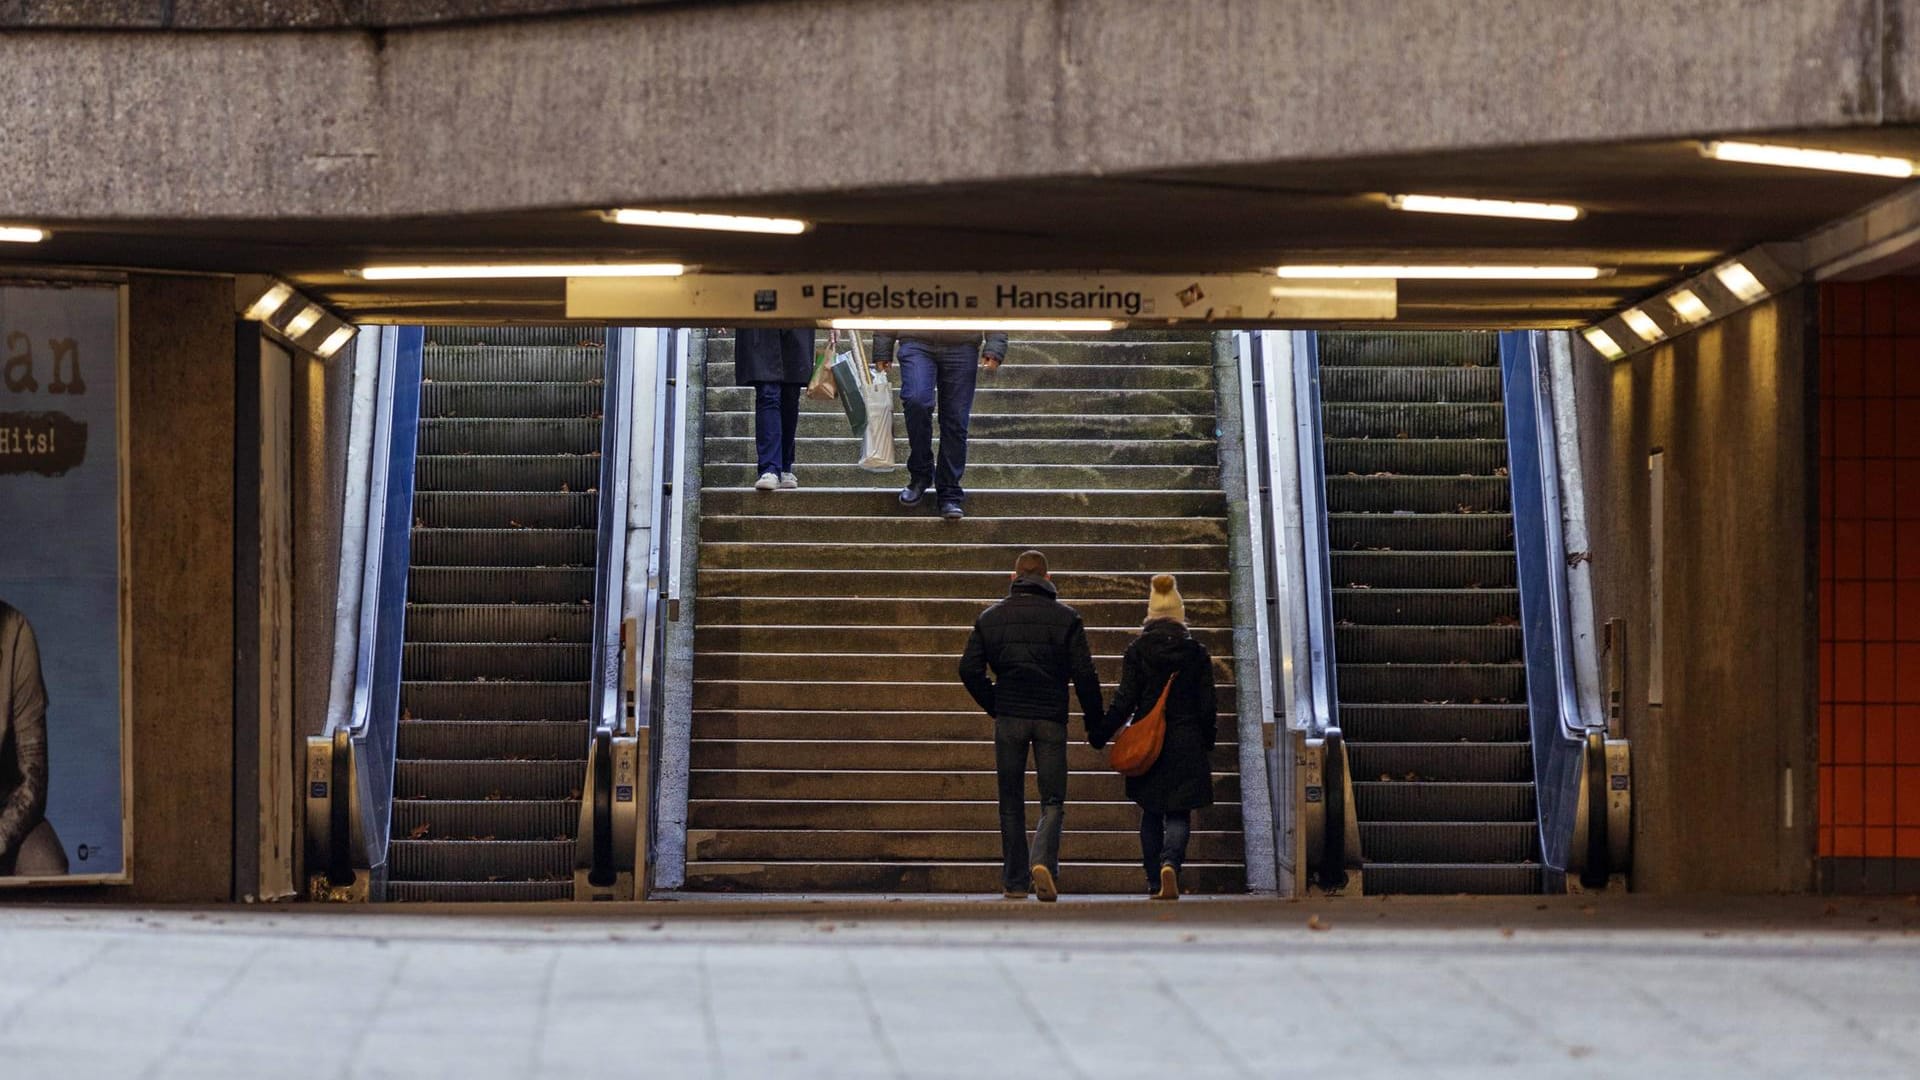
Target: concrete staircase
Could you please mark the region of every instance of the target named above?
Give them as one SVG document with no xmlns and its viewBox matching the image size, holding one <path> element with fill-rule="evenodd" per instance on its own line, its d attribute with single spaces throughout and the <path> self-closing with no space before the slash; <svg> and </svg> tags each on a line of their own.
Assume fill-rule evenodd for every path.
<svg viewBox="0 0 1920 1080">
<path fill-rule="evenodd" d="M 432 328 L 427 335 L 419 442 L 388 897 L 397 900 L 570 900 L 586 749 L 604 350 L 601 331 L 582 328 Z"/>
<path fill-rule="evenodd" d="M 1013 558 L 1028 546 L 1047 552 L 1064 599 L 1081 611 L 1110 694 L 1123 650 L 1143 619 L 1151 573 L 1178 572 L 1194 629 L 1219 659 L 1222 742 L 1215 759 L 1220 805 L 1198 816 L 1186 879 L 1190 892 L 1242 892 L 1244 880 L 1231 674 L 1226 505 L 1219 488 L 1211 344 L 1204 335 L 1158 334 L 1013 342 L 1006 366 L 981 376 L 972 425 L 967 519 L 953 524 L 894 501 L 906 470 L 877 476 L 857 469 L 858 445 L 836 403 L 803 405 L 797 492 L 756 493 L 750 390 L 734 387 L 730 340 L 709 340 L 687 872 L 689 889 L 786 892 L 997 892 L 999 851 L 991 724 L 959 684 L 956 664 L 977 613 L 1006 593 Z M 1075 719 L 1073 725 L 1061 886 L 1066 892 L 1141 892 L 1136 812 Z M 900 459 L 905 460 L 904 420 L 895 417 Z"/>
</svg>

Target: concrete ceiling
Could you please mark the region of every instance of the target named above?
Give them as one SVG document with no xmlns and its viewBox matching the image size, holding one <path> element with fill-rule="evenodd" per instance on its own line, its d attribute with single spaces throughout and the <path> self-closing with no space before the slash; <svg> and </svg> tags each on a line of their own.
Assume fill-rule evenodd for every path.
<svg viewBox="0 0 1920 1080">
<path fill-rule="evenodd" d="M 559 321 L 564 317 L 562 281 L 368 283 L 346 272 L 368 263 L 490 261 L 681 261 L 705 271 L 1018 270 L 1254 271 L 1289 262 L 1499 262 L 1596 264 L 1612 272 L 1598 281 L 1539 283 L 1407 282 L 1401 290 L 1401 321 L 1408 325 L 1511 327 L 1583 325 L 1755 243 L 1791 241 L 1900 189 L 1899 181 L 1710 162 L 1690 140 L 1443 154 L 820 195 L 692 207 L 804 217 L 820 224 L 796 239 L 636 229 L 605 223 L 600 208 L 393 221 L 136 221 L 63 226 L 48 243 L 0 252 L 7 261 L 281 275 L 355 320 L 379 322 Z M 1385 208 L 1379 195 L 1395 191 L 1574 202 L 1587 208 L 1588 217 L 1573 223 L 1524 222 L 1400 213 Z M 1775 135 L 1774 141 L 1920 157 L 1920 128 L 1878 128 L 1837 135 Z"/>
</svg>

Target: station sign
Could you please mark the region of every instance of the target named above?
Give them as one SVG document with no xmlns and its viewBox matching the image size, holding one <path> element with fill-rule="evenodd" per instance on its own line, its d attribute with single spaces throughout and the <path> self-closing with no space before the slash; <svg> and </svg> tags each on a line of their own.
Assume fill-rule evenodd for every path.
<svg viewBox="0 0 1920 1080">
<path fill-rule="evenodd" d="M 569 278 L 567 289 L 567 318 L 630 321 L 646 324 L 733 325 L 748 324 L 827 325 L 836 321 L 893 319 L 1106 320 L 1133 326 L 1227 325 L 1388 320 L 1397 315 L 1397 284 L 1392 280 L 1282 280 L 1270 274 L 1155 275 L 1048 272 L 992 274 L 690 274 L 677 277 Z"/>
</svg>

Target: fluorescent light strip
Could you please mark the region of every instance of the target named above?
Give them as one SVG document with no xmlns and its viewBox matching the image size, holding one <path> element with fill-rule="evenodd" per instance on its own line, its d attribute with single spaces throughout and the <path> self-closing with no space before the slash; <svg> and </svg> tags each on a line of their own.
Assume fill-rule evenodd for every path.
<svg viewBox="0 0 1920 1080">
<path fill-rule="evenodd" d="M 1116 329 L 1120 324 L 1113 320 L 1089 319 L 910 319 L 875 318 L 844 318 L 831 320 L 829 327 L 840 330 L 967 331 L 971 330 L 1104 332 Z"/>
<path fill-rule="evenodd" d="M 1681 288 L 1670 294 L 1667 299 L 1669 305 L 1681 319 L 1691 324 L 1703 322 L 1711 316 L 1711 310 L 1691 289 Z"/>
<path fill-rule="evenodd" d="M 806 232 L 811 226 L 808 222 L 797 219 L 640 209 L 619 209 L 612 212 L 612 220 L 621 225 L 785 235 L 795 235 Z"/>
<path fill-rule="evenodd" d="M 1637 307 L 1628 309 L 1621 315 L 1623 322 L 1638 336 L 1647 343 L 1652 343 L 1663 337 L 1663 331 L 1644 311 Z"/>
<path fill-rule="evenodd" d="M 22 226 L 0 226 L 0 242 L 23 243 L 37 243 L 46 240 L 50 235 L 46 230 L 34 227 Z"/>
<path fill-rule="evenodd" d="M 283 282 L 273 284 L 245 312 L 244 319 L 254 321 L 265 321 L 277 314 L 293 296 L 294 288 Z"/>
<path fill-rule="evenodd" d="M 1292 265 L 1279 267 L 1276 272 L 1280 278 L 1303 279 L 1335 279 L 1339 278 L 1461 280 L 1592 280 L 1602 276 L 1601 268 L 1587 266 L 1416 265 L 1364 265 Z"/>
<path fill-rule="evenodd" d="M 356 329 L 350 325 L 343 324 L 335 329 L 320 345 L 316 350 L 317 355 L 323 358 L 329 358 L 337 352 L 355 335 Z"/>
<path fill-rule="evenodd" d="M 1488 217 L 1557 221 L 1572 221 L 1582 217 L 1584 212 L 1580 207 L 1568 204 L 1470 198 L 1419 194 L 1391 195 L 1388 200 L 1389 206 L 1402 211 Z"/>
<path fill-rule="evenodd" d="M 1742 262 L 1733 261 L 1715 270 L 1716 277 L 1730 292 L 1743 301 L 1754 301 L 1766 293 L 1766 287 Z"/>
<path fill-rule="evenodd" d="M 1625 352 L 1612 337 L 1603 330 L 1597 327 L 1592 327 L 1583 332 L 1583 337 L 1598 351 L 1610 360 L 1617 360 L 1625 356 Z"/>
<path fill-rule="evenodd" d="M 1703 144 L 1703 153 L 1710 158 L 1729 162 L 1877 176 L 1902 179 L 1915 176 L 1915 161 L 1904 158 L 1809 148 L 1734 141 L 1714 141 Z"/>
<path fill-rule="evenodd" d="M 324 315 L 323 309 L 316 305 L 310 305 L 291 319 L 283 331 L 289 338 L 297 339 L 309 331 Z"/>
<path fill-rule="evenodd" d="M 369 266 L 357 272 L 362 279 L 387 281 L 596 277 L 677 277 L 685 273 L 685 266 L 677 263 L 644 263 L 640 264 L 483 264 L 459 265 Z"/>
</svg>

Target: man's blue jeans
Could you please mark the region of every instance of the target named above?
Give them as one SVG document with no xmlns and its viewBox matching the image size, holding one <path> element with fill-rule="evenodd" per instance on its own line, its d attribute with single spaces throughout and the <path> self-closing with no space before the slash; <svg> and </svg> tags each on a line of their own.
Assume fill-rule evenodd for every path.
<svg viewBox="0 0 1920 1080">
<path fill-rule="evenodd" d="M 977 382 L 980 353 L 977 343 L 945 345 L 906 340 L 897 345 L 902 401 L 910 447 L 907 464 L 910 478 L 916 484 L 934 487 L 939 501 L 963 501 L 962 479 L 966 465 L 970 417 Z M 940 427 L 940 440 L 937 467 L 932 444 L 933 414 L 937 403 Z"/>
<path fill-rule="evenodd" d="M 800 396 L 803 387 L 797 384 L 767 383 L 755 383 L 756 435 L 757 460 L 760 473 L 790 473 L 794 468 Z"/>
</svg>

